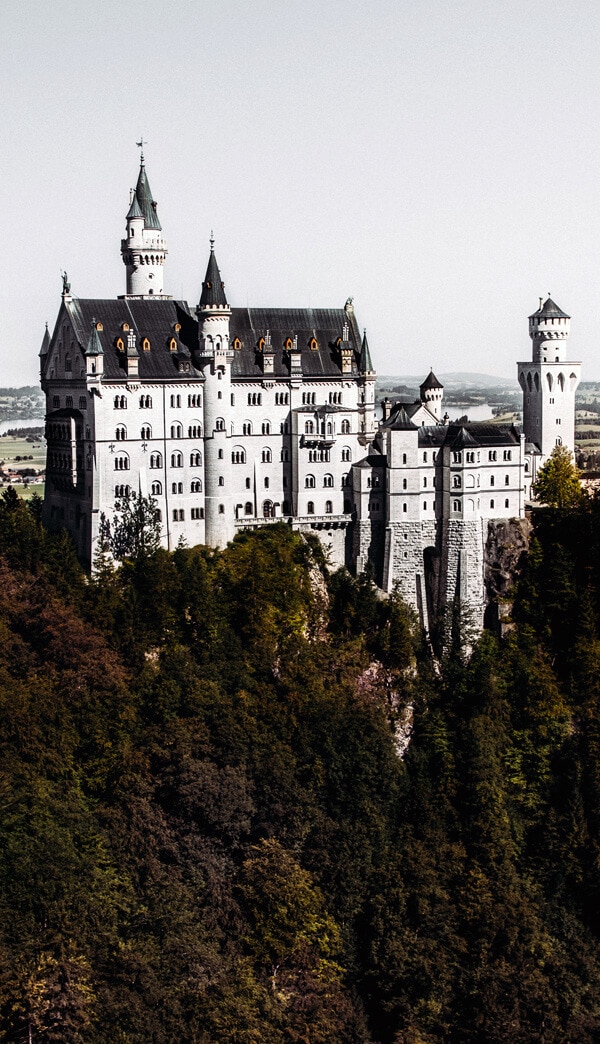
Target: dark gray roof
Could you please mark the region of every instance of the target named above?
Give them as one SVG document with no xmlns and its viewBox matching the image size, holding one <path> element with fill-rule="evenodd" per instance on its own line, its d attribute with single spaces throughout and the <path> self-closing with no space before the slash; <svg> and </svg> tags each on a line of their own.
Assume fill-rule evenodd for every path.
<svg viewBox="0 0 600 1044">
<path fill-rule="evenodd" d="M 262 373 L 261 354 L 258 348 L 259 343 L 269 330 L 274 357 L 274 376 L 285 377 L 289 376 L 289 358 L 285 346 L 286 340 L 297 338 L 297 350 L 301 356 L 301 368 L 304 375 L 310 377 L 341 377 L 341 355 L 338 342 L 342 336 L 344 323 L 349 323 L 349 345 L 354 350 L 351 375 L 358 376 L 358 361 L 360 357 L 361 343 L 359 331 L 354 316 L 348 317 L 344 309 L 289 309 L 233 308 L 230 324 L 230 343 L 240 340 L 241 348 L 235 352 L 232 367 L 232 377 L 258 378 Z M 314 339 L 317 349 L 310 348 Z"/>
<path fill-rule="evenodd" d="M 142 380 L 178 379 L 178 362 L 183 357 L 197 361 L 198 323 L 186 302 L 162 299 L 148 300 L 133 298 L 99 300 L 95 299 L 70 298 L 61 303 L 61 313 L 71 318 L 76 338 L 83 353 L 87 348 L 93 319 L 102 323 L 103 329 L 97 333 L 103 354 L 105 379 L 123 379 L 124 353 L 116 349 L 117 338 L 127 341 L 121 325 L 127 322 L 136 334 L 139 357 L 139 375 Z M 361 344 L 359 331 L 354 318 L 348 319 L 344 309 L 263 309 L 235 308 L 231 311 L 230 328 L 231 344 L 239 343 L 241 347 L 233 352 L 232 375 L 234 379 L 261 379 L 263 375 L 262 355 L 258 348 L 259 340 L 270 330 L 273 353 L 273 378 L 288 379 L 290 372 L 289 354 L 285 348 L 285 341 L 297 334 L 297 349 L 300 355 L 302 373 L 308 378 L 341 379 L 341 353 L 337 344 L 346 320 L 349 324 L 349 339 L 353 354 L 351 376 L 357 377 Z M 202 374 L 192 366 L 191 372 L 181 374 L 185 379 Z M 174 337 L 177 342 L 177 352 L 170 351 L 169 342 Z M 150 340 L 150 351 L 143 351 L 143 338 Z M 59 317 L 55 334 L 57 338 L 63 320 Z M 317 343 L 317 350 L 310 347 L 313 337 Z M 175 330 L 176 323 L 181 326 L 180 332 Z"/>
<path fill-rule="evenodd" d="M 539 318 L 549 318 L 558 317 L 571 318 L 568 314 L 561 310 L 559 306 L 549 297 L 548 297 L 544 304 L 528 318 L 538 317 Z"/>
<path fill-rule="evenodd" d="M 93 318 L 91 325 L 91 329 L 86 351 L 86 355 L 97 355 L 102 354 L 102 346 L 99 337 L 96 323 Z"/>
<path fill-rule="evenodd" d="M 417 426 L 413 423 L 404 407 L 400 406 L 382 426 L 390 430 L 416 430 Z"/>
<path fill-rule="evenodd" d="M 420 390 L 427 390 L 435 388 L 443 389 L 443 386 L 435 376 L 432 369 L 429 374 L 425 379 L 420 386 Z"/>
<path fill-rule="evenodd" d="M 129 210 L 126 216 L 126 219 L 139 218 L 143 218 L 144 216 L 139 203 L 137 195 L 134 191 L 133 195 Z"/>
<path fill-rule="evenodd" d="M 161 230 L 161 225 L 157 213 L 157 204 L 153 199 L 145 169 L 144 161 L 142 160 L 135 192 L 136 198 L 144 218 L 145 228 Z"/>
<path fill-rule="evenodd" d="M 46 356 L 51 342 L 51 341 L 47 323 L 46 322 L 45 332 L 43 338 L 42 344 L 39 353 L 40 357 Z"/>
<path fill-rule="evenodd" d="M 219 270 L 211 239 L 211 249 L 205 279 L 202 285 L 200 301 L 200 307 L 209 307 L 214 306 L 227 307 L 227 302 L 224 287 Z"/>
<path fill-rule="evenodd" d="M 440 447 L 446 444 L 454 448 L 471 446 L 488 447 L 514 445 L 518 445 L 520 441 L 520 434 L 514 426 L 486 424 L 468 424 L 464 425 L 454 424 L 423 426 L 418 428 L 419 435 L 418 442 L 420 447 Z"/>
<path fill-rule="evenodd" d="M 365 329 L 363 336 L 359 366 L 360 372 L 363 373 L 370 373 L 374 372 L 367 338 L 366 331 Z"/>
</svg>

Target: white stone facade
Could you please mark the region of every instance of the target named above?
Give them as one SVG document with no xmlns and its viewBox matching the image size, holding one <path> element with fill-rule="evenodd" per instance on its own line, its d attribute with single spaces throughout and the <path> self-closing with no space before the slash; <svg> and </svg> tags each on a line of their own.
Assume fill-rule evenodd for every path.
<svg viewBox="0 0 600 1044">
<path fill-rule="evenodd" d="M 126 271 L 126 295 L 109 301 L 74 298 L 66 284 L 56 326 L 41 352 L 42 385 L 47 397 L 48 464 L 44 516 L 49 525 L 64 526 L 72 533 L 81 559 L 92 565 L 102 514 L 111 519 L 116 501 L 132 490 L 154 498 L 161 513 L 163 546 L 173 549 L 180 542 L 222 547 L 241 529 L 284 519 L 296 529 L 317 532 L 333 563 L 362 571 L 371 563 L 378 584 L 389 593 L 396 584 L 428 628 L 434 615 L 458 597 L 482 620 L 484 605 L 484 549 L 489 521 L 523 517 L 530 480 L 559 437 L 572 448 L 575 392 L 580 364 L 565 361 L 569 319 L 550 300 L 529 321 L 534 346 L 532 362 L 518 364 L 524 396 L 525 435 L 509 426 L 450 424 L 443 415 L 443 387 L 430 372 L 415 403 L 385 404 L 382 424 L 375 417 L 375 375 L 366 338 L 360 336 L 351 299 L 341 309 L 237 309 L 228 303 L 212 243 L 199 305 L 194 309 L 163 294 L 162 274 L 167 251 L 143 165 L 129 211 L 122 253 Z"/>
</svg>

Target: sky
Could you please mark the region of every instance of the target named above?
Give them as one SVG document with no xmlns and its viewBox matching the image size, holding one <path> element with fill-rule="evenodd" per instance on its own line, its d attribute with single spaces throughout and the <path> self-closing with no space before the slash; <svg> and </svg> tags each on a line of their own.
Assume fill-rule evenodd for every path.
<svg viewBox="0 0 600 1044">
<path fill-rule="evenodd" d="M 0 175 L 4 248 L 0 294 L 0 386 L 36 383 L 44 323 L 53 328 L 60 303 L 61 270 L 67 270 L 74 297 L 116 297 L 125 291 L 125 270 L 119 253 L 131 188 L 137 180 L 140 136 L 144 137 L 147 172 L 168 247 L 164 291 L 195 306 L 207 265 L 210 231 L 231 306 L 340 307 L 352 295 L 359 325 L 366 328 L 375 367 L 382 376 L 466 371 L 514 377 L 517 360 L 531 357 L 526 318 L 548 293 L 572 318 L 569 358 L 583 361 L 583 379 L 600 380 L 595 321 L 600 273 L 600 5 L 594 0 L 369 0 L 101 0 L 6 0 L 0 11 Z"/>
</svg>

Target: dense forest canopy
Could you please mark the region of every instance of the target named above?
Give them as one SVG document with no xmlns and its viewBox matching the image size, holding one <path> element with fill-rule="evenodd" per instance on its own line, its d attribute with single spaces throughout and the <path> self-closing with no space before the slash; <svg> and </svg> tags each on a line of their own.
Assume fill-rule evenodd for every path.
<svg viewBox="0 0 600 1044">
<path fill-rule="evenodd" d="M 142 549 L 116 570 L 100 560 L 93 580 L 80 570 L 66 535 L 43 531 L 36 500 L 27 508 L 10 489 L 0 499 L 0 817 L 0 1040 L 73 1044 L 249 1044 L 336 1044 L 432 1044 L 439 1041 L 590 1042 L 600 1039 L 600 503 L 591 499 L 568 512 L 540 511 L 525 576 L 516 591 L 514 631 L 502 642 L 485 633 L 468 658 L 457 635 L 437 665 L 398 596 L 381 601 L 369 578 L 329 572 L 319 547 L 280 524 L 238 537 L 225 551 Z"/>
</svg>

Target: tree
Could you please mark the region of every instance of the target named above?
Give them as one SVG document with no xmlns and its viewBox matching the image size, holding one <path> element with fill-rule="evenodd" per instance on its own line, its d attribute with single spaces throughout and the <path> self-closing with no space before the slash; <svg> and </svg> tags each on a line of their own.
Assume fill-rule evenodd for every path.
<svg viewBox="0 0 600 1044">
<path fill-rule="evenodd" d="M 132 492 L 116 501 L 113 521 L 108 520 L 104 514 L 101 515 L 101 540 L 102 550 L 108 550 L 117 560 L 146 558 L 154 553 L 160 546 L 161 533 L 160 512 L 154 499 Z"/>
<path fill-rule="evenodd" d="M 537 500 L 550 506 L 562 509 L 574 506 L 581 501 L 582 491 L 578 470 L 574 462 L 572 453 L 564 445 L 556 445 L 546 462 L 539 471 L 538 476 L 531 488 Z"/>
</svg>

